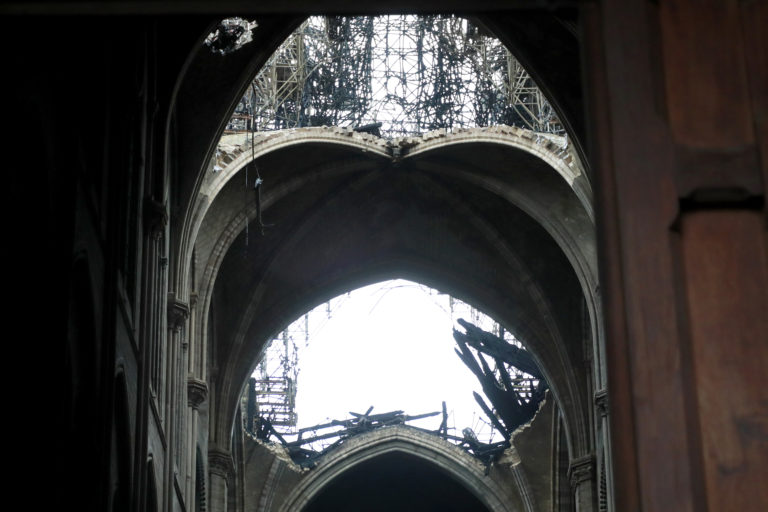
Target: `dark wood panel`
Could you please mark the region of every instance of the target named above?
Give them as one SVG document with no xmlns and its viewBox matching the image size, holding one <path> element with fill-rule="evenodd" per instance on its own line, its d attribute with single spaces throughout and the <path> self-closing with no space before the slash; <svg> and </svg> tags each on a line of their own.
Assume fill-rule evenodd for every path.
<svg viewBox="0 0 768 512">
<path fill-rule="evenodd" d="M 768 471 L 768 246 L 764 220 L 760 212 L 745 210 L 713 210 L 687 213 L 681 221 L 681 249 L 685 277 L 696 397 L 698 406 L 707 500 L 710 510 L 763 510 L 768 500 L 768 487 L 764 484 Z"/>
<path fill-rule="evenodd" d="M 768 29 L 768 2 L 762 1 L 741 2 L 741 19 L 744 32 L 745 48 L 745 58 L 748 72 L 749 90 L 752 106 L 756 144 L 761 155 L 760 167 L 763 183 L 763 196 L 768 195 Z"/>
<path fill-rule="evenodd" d="M 601 94 L 590 92 L 591 111 L 598 135 L 598 209 L 603 217 L 599 226 L 601 242 L 601 273 L 609 279 L 604 283 L 609 337 L 606 341 L 613 445 L 618 510 L 690 511 L 697 509 L 690 460 L 685 373 L 681 371 L 676 266 L 672 252 L 670 231 L 678 212 L 678 201 L 674 178 L 674 148 L 662 108 L 658 63 L 654 51 L 656 28 L 650 22 L 656 14 L 656 7 L 645 1 L 629 2 L 606 2 L 600 5 L 600 35 L 596 36 L 590 27 L 589 37 L 598 37 L 598 43 L 586 43 L 593 53 L 586 58 L 592 62 L 589 88 L 597 87 Z M 623 310 L 616 310 L 616 299 L 623 301 Z M 602 78 L 597 71 L 602 64 L 605 72 Z M 634 428 L 634 438 L 627 426 L 630 421 Z M 631 386 L 631 393 L 627 397 L 626 386 Z M 599 114 L 604 107 L 608 114 Z"/>
<path fill-rule="evenodd" d="M 689 0 L 661 1 L 659 9 L 667 106 L 672 135 L 678 143 L 695 147 L 724 148 L 752 144 L 753 134 L 739 9 L 737 0 L 710 2 L 705 5 Z"/>
</svg>

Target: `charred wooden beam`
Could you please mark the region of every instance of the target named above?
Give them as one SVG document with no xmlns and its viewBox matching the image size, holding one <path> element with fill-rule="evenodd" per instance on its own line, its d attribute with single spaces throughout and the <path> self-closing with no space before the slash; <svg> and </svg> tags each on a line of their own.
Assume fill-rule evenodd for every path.
<svg viewBox="0 0 768 512">
<path fill-rule="evenodd" d="M 447 431 L 448 427 L 447 426 L 448 418 L 446 402 L 444 400 L 442 403 L 442 421 L 440 426 L 438 430 L 438 434 L 445 438 L 447 437 Z"/>
<path fill-rule="evenodd" d="M 456 321 L 465 329 L 466 334 L 454 329 L 454 338 L 461 338 L 463 342 L 480 352 L 484 353 L 494 358 L 497 358 L 534 377 L 541 379 L 543 377 L 535 361 L 529 352 L 516 346 L 493 334 L 483 330 L 473 324 L 462 319 Z"/>
<path fill-rule="evenodd" d="M 457 320 L 465 328 L 466 334 L 454 329 L 454 338 L 458 347 L 456 353 L 480 382 L 485 395 L 494 408 L 489 407 L 481 397 L 475 393 L 475 399 L 498 431 L 507 439 L 512 431 L 531 420 L 543 399 L 547 385 L 533 359 L 528 352 L 507 342 L 501 338 L 485 331 L 462 319 Z M 528 382 L 528 390 L 521 393 L 520 386 L 508 375 L 507 364 L 533 377 Z M 493 358 L 496 365 L 496 372 L 492 371 L 485 357 L 486 355 Z M 470 346 L 476 350 L 476 355 L 469 348 Z M 537 381 L 535 388 L 532 381 Z"/>
<path fill-rule="evenodd" d="M 289 442 L 278 432 L 274 428 L 269 420 L 261 417 L 259 421 L 261 435 L 256 437 L 267 440 L 273 435 L 285 446 L 289 449 L 289 453 L 294 454 L 300 459 L 304 458 L 305 450 L 302 446 L 323 440 L 336 438 L 340 439 L 334 445 L 345 439 L 358 434 L 386 426 L 402 424 L 411 421 L 439 415 L 440 411 L 433 412 L 416 415 L 407 415 L 401 410 L 371 415 L 372 406 L 364 414 L 349 412 L 354 418 L 345 420 L 337 420 L 300 429 L 296 440 Z M 304 437 L 304 433 L 321 431 L 333 427 L 343 427 L 332 432 Z M 447 419 L 443 420 L 447 423 Z"/>
<path fill-rule="evenodd" d="M 501 424 L 496 416 L 493 412 L 487 405 L 481 396 L 477 392 L 473 392 L 473 395 L 476 401 L 481 408 L 486 414 L 491 422 L 496 428 L 508 441 L 510 437 L 506 427 Z"/>
</svg>

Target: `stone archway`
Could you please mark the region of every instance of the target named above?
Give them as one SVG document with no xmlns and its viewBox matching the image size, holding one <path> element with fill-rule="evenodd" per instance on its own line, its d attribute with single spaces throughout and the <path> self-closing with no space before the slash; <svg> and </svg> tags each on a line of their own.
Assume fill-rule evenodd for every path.
<svg viewBox="0 0 768 512">
<path fill-rule="evenodd" d="M 445 475 L 476 497 L 491 512 L 533 511 L 529 489 L 519 487 L 524 480 L 514 478 L 514 473 L 521 470 L 512 460 L 486 476 L 486 466 L 455 446 L 437 437 L 405 426 L 396 426 L 382 429 L 352 438 L 320 460 L 319 464 L 296 485 L 277 510 L 281 512 L 302 510 L 338 479 L 367 463 L 375 462 L 378 458 L 395 454 L 428 463 L 436 471 Z"/>
<path fill-rule="evenodd" d="M 505 126 L 447 134 L 443 132 L 391 142 L 337 128 L 308 128 L 268 134 L 223 156 L 217 173 L 209 165 L 194 187 L 195 199 L 187 204 L 181 235 L 174 243 L 180 250 L 175 272 L 180 298 L 193 294 L 198 302 L 191 327 L 196 351 L 211 358 L 209 382 L 211 388 L 209 438 L 214 450 L 226 448 L 241 387 L 257 359 L 261 341 L 266 340 L 300 314 L 325 299 L 360 285 L 391 277 L 407 277 L 451 293 L 489 311 L 529 346 L 545 372 L 561 411 L 570 459 L 586 461 L 592 457 L 590 357 L 600 368 L 602 340 L 590 182 L 576 155 L 524 131 Z M 257 161 L 267 182 L 259 206 L 244 200 L 243 176 Z M 259 236 L 262 213 L 267 222 L 280 226 Z M 379 193 L 381 210 L 370 209 L 365 200 Z M 446 220 L 445 225 L 429 227 L 429 216 Z M 602 388 L 602 377 L 598 370 L 596 388 Z M 363 255 L 354 246 L 373 249 Z M 408 217 L 390 222 L 404 211 Z"/>
<path fill-rule="evenodd" d="M 582 174 L 576 159 L 563 159 L 562 149 L 519 129 L 501 127 L 408 139 L 398 164 L 386 152 L 394 144 L 346 130 L 309 128 L 269 134 L 261 144 L 224 157 L 230 164 L 210 177 L 208 192 L 218 196 L 201 195 L 198 209 L 207 215 L 197 221 L 196 268 L 201 309 L 195 331 L 202 340 L 209 331 L 221 269 L 230 274 L 244 259 L 232 256 L 233 249 L 261 269 L 251 286 L 244 277 L 254 269 L 236 271 L 239 291 L 228 299 L 241 313 L 226 312 L 226 324 L 234 326 L 229 334 L 219 336 L 219 369 L 217 407 L 224 407 L 213 429 L 224 434 L 231 428 L 231 411 L 260 349 L 248 340 L 266 339 L 315 304 L 359 285 L 390 277 L 409 277 L 483 305 L 529 345 L 540 360 L 565 411 L 574 453 L 589 453 L 589 439 L 583 392 L 577 370 L 584 340 L 576 331 L 596 331 L 573 317 L 570 328 L 555 320 L 566 312 L 551 293 L 554 282 L 546 283 L 557 267 L 573 282 L 571 311 L 583 299 L 591 324 L 598 323 L 592 214 L 574 188 Z M 360 223 L 357 241 L 383 236 L 378 254 L 342 256 L 332 239 L 339 234 L 328 226 L 349 227 L 349 214 L 367 206 L 357 200 L 364 189 L 378 194 L 394 183 L 387 176 L 399 179 L 403 190 L 382 198 L 382 205 L 421 188 L 411 201 L 449 210 L 438 214 L 454 218 L 442 254 L 418 244 L 426 236 L 434 236 L 437 243 L 449 222 L 424 227 L 424 233 L 407 233 L 414 225 L 368 227 Z M 255 156 L 269 184 L 260 204 L 265 216 L 284 215 L 278 235 L 252 235 L 249 250 L 243 232 L 258 216 L 254 203 L 243 203 L 242 171 Z M 477 267 L 483 265 L 475 248 L 463 247 L 457 236 L 477 236 L 487 254 L 498 254 L 498 267 L 506 276 L 500 288 L 490 274 L 479 280 L 495 291 L 489 294 L 469 276 L 460 277 L 461 259 L 445 265 L 446 254 L 462 254 Z M 278 298 L 286 287 L 271 288 L 287 266 L 296 264 L 290 275 L 327 268 L 318 276 L 304 278 L 299 289 L 289 293 L 290 299 Z M 296 261 L 295 256 L 328 243 L 333 257 Z M 550 258 L 551 268 L 534 268 L 538 257 Z M 307 243 L 306 238 L 328 229 L 327 238 Z M 481 164 L 471 159 L 479 150 L 488 156 Z M 495 204 L 490 215 L 480 205 Z M 340 246 L 348 247 L 359 243 L 349 239 Z M 526 244 L 514 239 L 525 232 Z M 414 209 L 412 220 L 424 216 Z M 334 267 L 344 260 L 344 271 Z"/>
</svg>

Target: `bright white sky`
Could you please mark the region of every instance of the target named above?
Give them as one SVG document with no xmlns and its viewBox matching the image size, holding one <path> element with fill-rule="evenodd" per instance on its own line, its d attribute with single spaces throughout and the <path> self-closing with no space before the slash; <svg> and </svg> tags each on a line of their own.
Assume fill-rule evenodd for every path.
<svg viewBox="0 0 768 512">
<path fill-rule="evenodd" d="M 453 325 L 448 297 L 409 281 L 400 280 L 381 283 L 362 288 L 332 301 L 331 316 L 329 320 L 323 305 L 309 316 L 310 339 L 306 348 L 300 350 L 296 405 L 299 428 L 319 424 L 331 419 L 347 419 L 350 411 L 364 413 L 370 406 L 374 406 L 373 414 L 398 410 L 413 415 L 441 410 L 441 402 L 446 401 L 449 414 L 449 427 L 456 427 L 452 434 L 460 436 L 463 428 L 471 426 L 481 440 L 488 440 L 491 429 L 483 424 L 485 417 L 473 399 L 472 390 L 480 391 L 479 383 L 454 352 Z M 460 303 L 454 305 L 454 319 L 461 317 L 472 321 L 470 309 L 466 304 Z M 423 428 L 437 429 L 441 421 L 441 415 L 412 423 Z"/>
</svg>

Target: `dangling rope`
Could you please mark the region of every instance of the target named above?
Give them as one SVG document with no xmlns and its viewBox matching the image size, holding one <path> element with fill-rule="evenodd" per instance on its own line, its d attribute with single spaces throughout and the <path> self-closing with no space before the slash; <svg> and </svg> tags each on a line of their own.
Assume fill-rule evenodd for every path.
<svg viewBox="0 0 768 512">
<path fill-rule="evenodd" d="M 248 248 L 249 238 L 249 225 L 247 212 L 248 202 L 248 188 L 249 184 L 248 169 L 249 165 L 245 165 L 245 184 L 244 209 L 246 217 L 245 220 L 245 247 Z"/>
<path fill-rule="evenodd" d="M 259 172 L 258 166 L 255 161 L 255 113 L 256 91 L 254 83 L 251 82 L 252 97 L 251 108 L 251 151 L 252 155 L 251 162 L 256 172 L 256 179 L 254 183 L 254 187 L 256 196 L 257 220 L 262 236 L 264 235 L 265 225 L 262 220 L 261 197 L 261 186 L 263 182 Z M 248 187 L 248 183 L 247 166 L 246 167 L 246 187 Z"/>
</svg>

